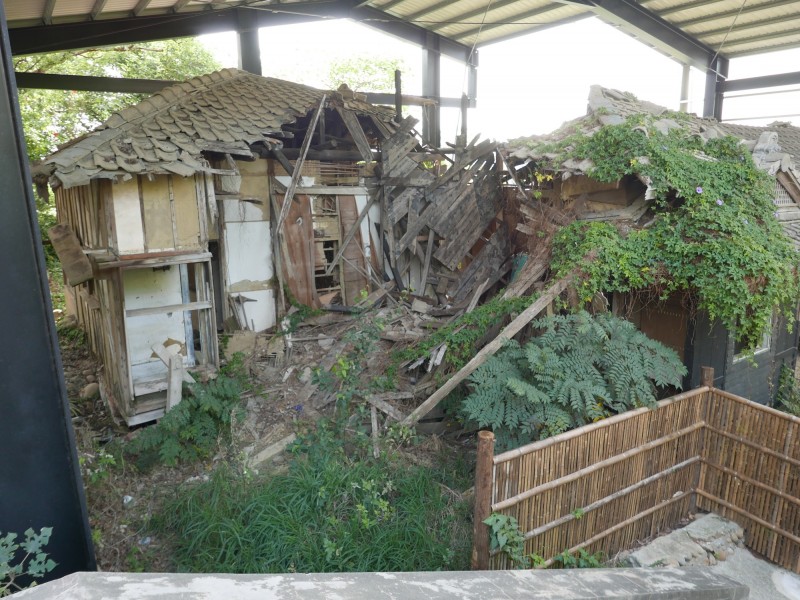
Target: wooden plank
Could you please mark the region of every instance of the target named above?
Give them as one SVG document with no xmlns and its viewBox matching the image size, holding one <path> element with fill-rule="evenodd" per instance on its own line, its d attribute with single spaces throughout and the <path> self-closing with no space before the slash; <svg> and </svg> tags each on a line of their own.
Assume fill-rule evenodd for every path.
<svg viewBox="0 0 800 600">
<path fill-rule="evenodd" d="M 389 392 L 391 393 L 369 395 L 365 398 L 370 404 L 383 412 L 396 421 L 401 422 L 407 417 L 403 413 L 385 401 L 391 399 L 397 400 L 402 399 L 411 399 L 414 395 L 410 392 Z"/>
<path fill-rule="evenodd" d="M 373 456 L 376 460 L 380 455 L 379 439 L 379 435 L 377 413 L 376 407 L 373 404 L 371 407 L 371 435 L 373 452 Z"/>
<path fill-rule="evenodd" d="M 340 266 L 340 284 L 342 284 L 342 294 L 343 304 L 351 306 L 357 303 L 361 290 L 370 289 L 369 276 L 366 270 L 367 266 L 362 249 L 363 245 L 360 233 L 359 214 L 354 196 L 337 196 L 337 203 L 341 228 L 356 232 L 348 244 L 339 244 L 344 249 L 341 254 L 342 262 Z"/>
<path fill-rule="evenodd" d="M 368 140 L 358 120 L 358 118 L 354 112 L 337 106 L 336 109 L 352 137 L 359 152 L 366 163 L 369 163 L 373 161 L 372 151 Z"/>
<path fill-rule="evenodd" d="M 170 367 L 170 361 L 172 357 L 179 353 L 172 348 L 180 349 L 178 345 L 172 345 L 169 349 L 164 347 L 161 343 L 152 346 L 152 350 L 161 361 L 168 367 Z M 184 382 L 191 384 L 197 383 L 196 382 L 192 375 L 184 370 L 182 378 Z"/>
<path fill-rule="evenodd" d="M 514 336 L 552 302 L 571 282 L 574 275 L 570 274 L 551 285 L 542 295 L 500 332 L 500 334 L 483 348 L 463 367 L 455 374 L 440 388 L 416 409 L 403 421 L 404 425 L 412 426 L 416 423 L 431 410 L 466 378 L 494 354 L 503 347 L 506 341 Z"/>
<path fill-rule="evenodd" d="M 276 234 L 280 233 L 283 224 L 289 212 L 290 206 L 293 201 L 295 190 L 300 180 L 302 171 L 302 167 L 311 144 L 313 133 L 325 104 L 327 97 L 324 93 L 319 105 L 309 125 L 306 130 L 306 135 L 304 139 L 299 158 L 296 162 L 290 183 L 287 189 L 276 226 Z"/>
<path fill-rule="evenodd" d="M 182 355 L 176 354 L 169 357 L 169 369 L 167 393 L 167 400 L 166 411 L 168 412 L 178 404 L 182 398 L 183 364 Z"/>
<path fill-rule="evenodd" d="M 330 276 L 333 270 L 339 262 L 345 250 L 358 232 L 360 231 L 360 227 L 363 220 L 371 207 L 375 202 L 377 198 L 376 195 L 370 195 L 366 205 L 360 212 L 356 220 L 343 239 L 335 256 L 329 265 L 325 272 L 326 276 Z"/>
<path fill-rule="evenodd" d="M 165 305 L 158 307 L 151 307 L 135 309 L 128 309 L 125 313 L 126 317 L 134 317 L 138 316 L 162 314 L 181 311 L 192 311 L 212 308 L 211 301 L 203 301 L 201 302 L 195 302 L 180 304 Z"/>
<path fill-rule="evenodd" d="M 447 183 L 457 175 L 464 172 L 465 169 L 482 156 L 494 151 L 497 145 L 491 140 L 486 140 L 470 148 L 468 148 L 464 154 L 458 158 L 457 162 L 444 174 L 437 178 L 425 191 L 429 193 Z"/>
<path fill-rule="evenodd" d="M 544 275 L 549 265 L 547 261 L 530 257 L 517 275 L 517 277 L 506 289 L 502 298 L 505 299 L 517 297 L 524 295 L 527 290 Z"/>
<path fill-rule="evenodd" d="M 93 279 L 93 271 L 91 262 L 83 251 L 79 239 L 67 223 L 61 223 L 48 230 L 48 236 L 58 257 L 61 262 L 63 271 L 69 285 L 74 286 Z"/>
<path fill-rule="evenodd" d="M 435 233 L 433 229 L 430 229 L 429 232 L 422 272 L 421 277 L 421 288 L 418 292 L 425 297 L 427 287 L 427 283 L 433 250 L 435 243 Z"/>
</svg>

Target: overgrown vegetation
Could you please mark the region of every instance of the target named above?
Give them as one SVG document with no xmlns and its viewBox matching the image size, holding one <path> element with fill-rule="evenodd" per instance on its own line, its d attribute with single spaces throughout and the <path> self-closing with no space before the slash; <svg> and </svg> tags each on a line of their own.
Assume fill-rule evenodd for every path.
<svg viewBox="0 0 800 600">
<path fill-rule="evenodd" d="M 548 562 L 544 557 L 536 553 L 525 554 L 524 546 L 525 538 L 519 527 L 517 519 L 511 516 L 493 512 L 488 518 L 483 521 L 489 528 L 490 552 L 499 552 L 505 554 L 516 568 L 541 568 Z M 571 553 L 566 549 L 552 559 L 551 568 L 562 568 L 566 569 L 575 568 L 598 568 L 603 566 L 605 558 L 602 552 L 592 554 L 583 548 L 579 548 L 575 553 Z"/>
<path fill-rule="evenodd" d="M 641 333 L 630 322 L 607 313 L 595 315 L 583 311 L 574 314 L 541 318 L 533 322 L 533 327 L 543 332 L 523 346 L 512 341 L 471 375 L 472 393 L 463 401 L 462 412 L 466 419 L 476 422 L 479 427 L 490 427 L 497 435 L 497 446 L 501 449 L 516 447 L 534 440 L 550 436 L 632 408 L 655 405 L 658 389 L 679 388 L 686 370 L 675 352 Z"/>
<path fill-rule="evenodd" d="M 567 157 L 594 162 L 587 175 L 608 183 L 630 174 L 646 178 L 655 196 L 654 209 L 657 216 L 647 228 L 624 231 L 607 222 L 576 222 L 560 230 L 554 241 L 554 269 L 561 275 L 578 266 L 583 276 L 578 291 L 587 302 L 597 291 L 646 291 L 663 299 L 680 290 L 694 295 L 698 307 L 736 333 L 737 339 L 753 348 L 771 322 L 774 309 L 791 316 L 800 292 L 797 268 L 797 256 L 774 215 L 772 178 L 756 167 L 748 149 L 732 136 L 705 141 L 692 134 L 685 122 L 664 133 L 654 126 L 655 117 L 635 114 L 620 125 L 604 126 L 591 136 L 575 134 L 558 145 L 555 165 Z"/>
<path fill-rule="evenodd" d="M 126 452 L 137 456 L 137 465 L 144 467 L 160 462 L 167 466 L 174 466 L 179 462 L 187 462 L 207 458 L 217 449 L 220 442 L 230 441 L 232 420 L 241 408 L 240 395 L 247 389 L 245 376 L 241 369 L 241 358 L 235 355 L 233 361 L 217 378 L 206 383 L 193 384 L 188 389 L 190 393 L 184 393 L 181 401 L 161 418 L 157 424 L 143 429 L 125 448 Z"/>
<path fill-rule="evenodd" d="M 0 531 L 0 597 L 7 596 L 35 584 L 35 580 L 43 577 L 57 566 L 44 550 L 49 541 L 53 531 L 51 527 L 42 527 L 38 535 L 31 527 L 24 532 L 25 540 L 17 541 L 18 533 L 9 532 L 4 535 Z"/>
<path fill-rule="evenodd" d="M 175 559 L 179 571 L 256 573 L 431 570 L 468 568 L 467 506 L 450 496 L 437 482 L 433 470 L 385 459 L 374 460 L 361 456 L 349 456 L 340 449 L 328 448 L 311 452 L 292 461 L 287 473 L 254 482 L 229 470 L 216 470 L 209 482 L 181 490 L 165 508 L 156 526 L 175 538 Z"/>
<path fill-rule="evenodd" d="M 800 417 L 800 388 L 793 372 L 788 366 L 782 364 L 779 376 L 778 388 L 776 394 L 775 401 L 777 408 L 795 416 Z"/>
<path fill-rule="evenodd" d="M 521 312 L 536 299 L 536 295 L 502 299 L 499 295 L 476 308 L 472 312 L 463 314 L 446 326 L 439 329 L 423 341 L 396 354 L 395 362 L 414 360 L 429 353 L 432 349 L 443 343 L 447 343 L 447 351 L 445 355 L 445 362 L 456 370 L 464 366 L 474 355 L 478 349 L 476 345 L 487 333 L 491 328 L 500 324 L 510 315 Z"/>
</svg>

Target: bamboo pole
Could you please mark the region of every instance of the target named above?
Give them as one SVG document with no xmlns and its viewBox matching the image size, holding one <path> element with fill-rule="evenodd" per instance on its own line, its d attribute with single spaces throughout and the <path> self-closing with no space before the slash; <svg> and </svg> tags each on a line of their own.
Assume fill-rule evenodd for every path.
<svg viewBox="0 0 800 600">
<path fill-rule="evenodd" d="M 568 553 L 572 554 L 582 548 L 584 548 L 631 524 L 680 500 L 684 499 L 687 495 L 695 493 L 695 490 L 687 490 L 677 494 L 671 498 L 661 502 L 599 533 L 585 541 L 568 549 Z M 537 568 L 546 568 L 550 566 L 554 563 L 554 558 L 550 558 Z"/>
<path fill-rule="evenodd" d="M 550 288 L 502 330 L 499 335 L 485 346 L 463 367 L 455 374 L 440 388 L 418 407 L 403 421 L 403 425 L 412 426 L 431 410 L 463 381 L 467 377 L 499 350 L 503 347 L 506 341 L 510 339 L 515 335 L 553 301 L 567 286 L 571 281 L 574 275 L 570 274 L 552 284 Z"/>
<path fill-rule="evenodd" d="M 762 444 L 751 441 L 745 438 L 716 428 L 710 425 L 706 425 L 707 430 L 755 449 L 766 454 L 768 454 L 780 460 L 788 462 L 793 465 L 800 467 L 800 461 L 789 456 L 785 455 L 766 447 Z"/>
<path fill-rule="evenodd" d="M 658 402 L 656 407 L 651 409 L 645 407 L 619 414 L 586 426 L 576 429 L 502 453 L 494 457 L 495 464 L 511 460 L 527 454 L 570 439 L 580 437 L 592 431 L 604 428 L 649 412 L 654 411 L 672 404 L 707 392 L 708 388 L 703 387 L 688 391 Z"/>
<path fill-rule="evenodd" d="M 513 497 L 492 505 L 491 509 L 496 512 L 514 505 L 528 498 L 586 476 L 594 472 L 633 457 L 645 451 L 655 448 L 689 434 L 705 426 L 705 422 L 699 422 L 687 427 L 622 453 L 561 477 L 525 491 Z"/>
<path fill-rule="evenodd" d="M 487 526 L 482 522 L 491 515 L 491 507 L 493 480 L 493 458 L 495 438 L 493 433 L 489 431 L 479 431 L 478 438 L 476 465 L 475 494 L 473 533 L 473 544 L 471 562 L 471 569 L 476 570 L 489 570 L 489 532 Z"/>
<path fill-rule="evenodd" d="M 788 421 L 800 424 L 800 418 L 781 411 L 768 406 L 763 405 L 726 391 L 714 388 L 713 393 L 721 397 L 729 399 L 757 410 L 763 411 L 773 416 L 779 417 Z"/>
<path fill-rule="evenodd" d="M 701 456 L 694 456 L 655 474 L 586 506 L 581 509 L 581 518 L 585 517 L 587 513 L 602 507 L 611 502 L 679 470 L 696 463 L 701 460 Z M 553 528 L 578 518 L 574 513 L 570 513 L 561 517 L 556 520 L 529 531 L 524 534 L 526 540 L 533 538 Z"/>
<path fill-rule="evenodd" d="M 784 505 L 783 496 L 784 498 L 783 490 L 786 488 L 788 471 L 787 466 L 787 462 L 783 461 L 780 468 L 778 498 L 776 501 L 771 520 L 773 524 L 780 523 Z M 787 456 L 790 454 L 792 445 L 794 429 L 794 424 L 790 423 L 785 440 L 784 449 L 784 455 Z M 777 541 L 777 535 L 774 534 L 770 548 L 770 556 L 774 557 Z"/>
<path fill-rule="evenodd" d="M 800 537 L 785 531 L 750 513 L 745 510 L 702 490 L 696 490 L 696 493 L 713 502 L 715 502 L 751 520 L 769 530 L 783 536 L 800 545 Z"/>
</svg>

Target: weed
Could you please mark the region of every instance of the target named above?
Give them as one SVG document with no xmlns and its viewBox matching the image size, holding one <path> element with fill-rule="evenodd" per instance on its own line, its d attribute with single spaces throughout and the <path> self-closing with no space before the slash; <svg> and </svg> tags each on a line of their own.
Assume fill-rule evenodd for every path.
<svg viewBox="0 0 800 600">
<path fill-rule="evenodd" d="M 573 554 L 566 550 L 554 558 L 553 568 L 562 568 L 566 569 L 577 568 L 598 568 L 602 567 L 605 560 L 604 554 L 601 551 L 591 555 L 587 550 L 581 548 Z"/>
</svg>

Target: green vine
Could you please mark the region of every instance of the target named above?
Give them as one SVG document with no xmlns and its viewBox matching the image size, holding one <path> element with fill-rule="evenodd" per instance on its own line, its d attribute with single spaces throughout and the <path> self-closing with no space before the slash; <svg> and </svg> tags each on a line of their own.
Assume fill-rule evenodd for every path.
<svg viewBox="0 0 800 600">
<path fill-rule="evenodd" d="M 554 241 L 554 270 L 561 275 L 579 265 L 583 281 L 578 285 L 583 301 L 600 291 L 650 291 L 663 299 L 676 292 L 688 292 L 696 299 L 697 307 L 735 332 L 738 340 L 753 348 L 771 322 L 774 309 L 790 316 L 800 293 L 796 253 L 775 217 L 773 199 L 774 180 L 755 166 L 749 151 L 736 138 L 726 137 L 704 141 L 692 133 L 686 124 L 678 124 L 666 134 L 655 128 L 651 115 L 635 115 L 618 125 L 602 127 L 590 137 L 574 134 L 562 142 L 554 165 L 566 158 L 591 160 L 594 165 L 586 174 L 600 181 L 611 182 L 632 174 L 649 181 L 654 197 L 654 218 L 649 227 L 624 231 L 607 222 L 594 223 L 574 222 L 558 232 Z"/>
</svg>

